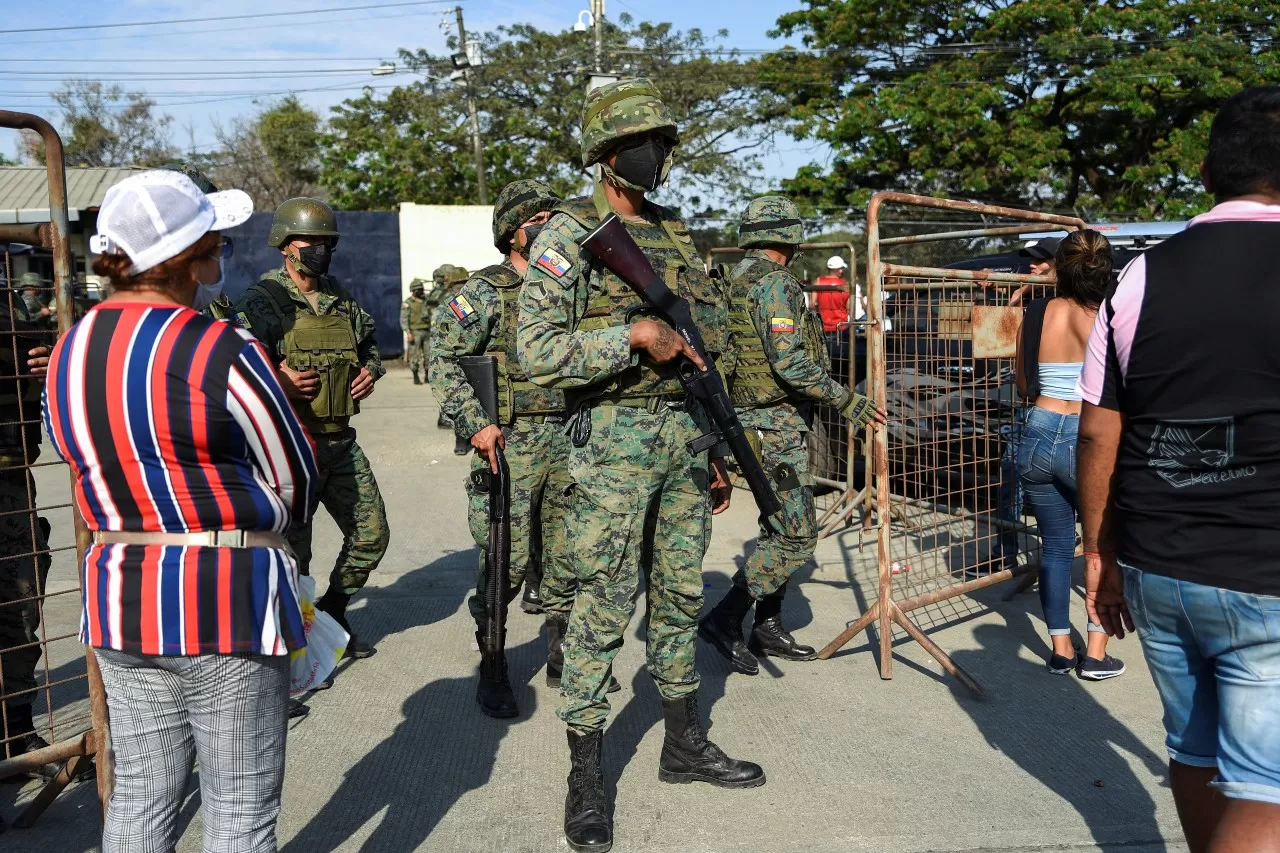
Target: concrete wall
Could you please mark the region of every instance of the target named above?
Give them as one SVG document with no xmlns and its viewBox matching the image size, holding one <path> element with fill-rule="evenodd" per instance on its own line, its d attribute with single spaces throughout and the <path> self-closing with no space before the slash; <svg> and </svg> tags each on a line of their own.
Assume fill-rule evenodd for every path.
<svg viewBox="0 0 1280 853">
<path fill-rule="evenodd" d="M 429 279 L 433 270 L 445 263 L 463 266 L 470 272 L 501 261 L 502 257 L 492 244 L 492 210 L 490 206 L 466 205 L 449 206 L 403 203 L 399 206 L 402 294 L 407 297 L 409 282 L 416 277 Z"/>
</svg>

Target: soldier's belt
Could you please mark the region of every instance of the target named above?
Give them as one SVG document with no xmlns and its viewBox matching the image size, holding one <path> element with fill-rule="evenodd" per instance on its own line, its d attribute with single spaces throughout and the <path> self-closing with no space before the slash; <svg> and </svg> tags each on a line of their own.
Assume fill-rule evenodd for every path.
<svg viewBox="0 0 1280 853">
<path fill-rule="evenodd" d="M 285 536 L 272 531 L 255 531 L 236 529 L 186 533 L 173 533 L 142 531 L 93 531 L 92 536 L 94 544 L 153 545 L 186 547 L 249 548 L 261 547 L 283 550 L 291 554 L 292 550 Z"/>
<path fill-rule="evenodd" d="M 563 424 L 566 419 L 564 413 L 522 414 L 518 413 L 513 416 L 513 421 L 523 421 L 538 424 L 552 423 L 555 424 Z"/>
<path fill-rule="evenodd" d="M 591 400 L 589 405 L 599 407 L 621 407 L 642 409 L 654 414 L 664 407 L 671 408 L 676 408 L 687 411 L 688 407 L 687 395 L 683 392 L 676 394 L 667 394 L 636 396 L 607 396 Z"/>
</svg>

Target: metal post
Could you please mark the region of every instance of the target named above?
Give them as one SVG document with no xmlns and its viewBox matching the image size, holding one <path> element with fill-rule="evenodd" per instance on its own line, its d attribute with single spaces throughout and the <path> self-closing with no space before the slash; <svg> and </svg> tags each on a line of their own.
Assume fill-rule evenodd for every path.
<svg viewBox="0 0 1280 853">
<path fill-rule="evenodd" d="M 471 69 L 469 65 L 463 71 L 469 109 L 471 130 L 477 176 L 479 200 L 480 205 L 489 204 L 481 138 Z M 461 52 L 466 53 L 466 35 L 464 25 L 462 8 L 459 6 L 455 8 L 458 30 L 458 39 Z"/>
<path fill-rule="evenodd" d="M 592 0 L 592 17 L 594 29 L 594 66 L 596 74 L 604 74 L 603 32 L 603 23 L 605 11 L 605 0 Z"/>
</svg>

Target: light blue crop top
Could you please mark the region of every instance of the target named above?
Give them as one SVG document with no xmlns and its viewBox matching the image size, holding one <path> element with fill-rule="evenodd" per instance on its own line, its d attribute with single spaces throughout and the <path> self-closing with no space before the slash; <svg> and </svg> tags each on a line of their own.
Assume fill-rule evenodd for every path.
<svg viewBox="0 0 1280 853">
<path fill-rule="evenodd" d="M 1068 402 L 1079 402 L 1082 398 L 1077 391 L 1077 383 L 1081 375 L 1084 362 L 1063 363 L 1039 362 L 1039 373 L 1040 393 L 1044 396 Z"/>
</svg>

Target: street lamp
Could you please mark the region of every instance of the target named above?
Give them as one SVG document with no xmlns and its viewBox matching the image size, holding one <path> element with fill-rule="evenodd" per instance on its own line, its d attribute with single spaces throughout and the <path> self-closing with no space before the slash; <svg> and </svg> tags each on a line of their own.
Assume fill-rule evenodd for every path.
<svg viewBox="0 0 1280 853">
<path fill-rule="evenodd" d="M 577 21 L 573 27 L 574 32 L 582 33 L 587 31 L 588 27 L 594 25 L 594 19 L 590 10 L 582 10 L 579 15 Z M 584 23 L 584 17 L 586 20 Z"/>
<path fill-rule="evenodd" d="M 371 70 L 370 73 L 373 76 L 388 76 L 396 73 L 397 67 L 395 63 L 385 62 L 379 66 Z"/>
</svg>

